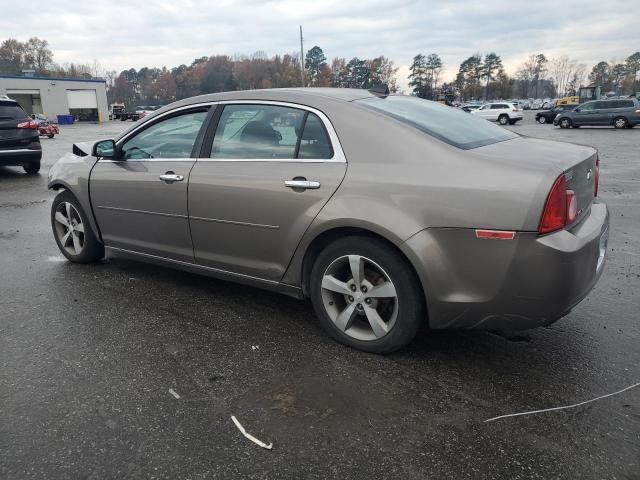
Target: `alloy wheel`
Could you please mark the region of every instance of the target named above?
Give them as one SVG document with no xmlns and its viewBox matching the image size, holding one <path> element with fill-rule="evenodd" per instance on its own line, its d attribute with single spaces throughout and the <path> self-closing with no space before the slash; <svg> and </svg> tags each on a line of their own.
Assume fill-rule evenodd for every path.
<svg viewBox="0 0 640 480">
<path fill-rule="evenodd" d="M 81 216 L 76 208 L 69 202 L 61 202 L 56 209 L 54 218 L 55 220 L 55 232 L 61 246 L 71 255 L 79 255 L 82 251 L 85 240 L 84 227 Z"/>
<path fill-rule="evenodd" d="M 615 120 L 615 127 L 618 128 L 625 128 L 627 124 L 626 120 L 623 118 L 619 118 Z"/>
<path fill-rule="evenodd" d="M 396 289 L 391 279 L 381 266 L 370 259 L 360 255 L 345 255 L 333 261 L 327 268 L 322 278 L 321 291 L 323 305 L 330 319 L 341 332 L 357 340 L 370 341 L 379 339 L 388 334 L 395 324 L 398 314 L 398 299 Z"/>
</svg>

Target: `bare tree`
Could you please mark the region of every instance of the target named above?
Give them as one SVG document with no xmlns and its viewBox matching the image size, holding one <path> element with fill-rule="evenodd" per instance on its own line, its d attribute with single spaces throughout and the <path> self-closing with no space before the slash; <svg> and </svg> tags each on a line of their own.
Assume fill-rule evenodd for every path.
<svg viewBox="0 0 640 480">
<path fill-rule="evenodd" d="M 551 79 L 553 83 L 556 97 L 561 97 L 573 92 L 573 94 L 584 80 L 586 66 L 577 62 L 577 60 L 570 59 L 568 56 L 562 56 L 553 59 L 550 63 L 551 67 L 549 71 Z"/>
</svg>

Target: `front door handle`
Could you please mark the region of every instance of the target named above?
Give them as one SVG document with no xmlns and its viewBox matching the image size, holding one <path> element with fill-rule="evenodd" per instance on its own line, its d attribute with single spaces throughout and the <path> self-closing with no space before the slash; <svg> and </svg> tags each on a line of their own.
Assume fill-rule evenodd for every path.
<svg viewBox="0 0 640 480">
<path fill-rule="evenodd" d="M 321 186 L 320 182 L 314 181 L 309 181 L 305 179 L 297 179 L 293 180 L 289 180 L 285 181 L 285 186 L 289 188 L 298 189 L 317 189 Z"/>
<path fill-rule="evenodd" d="M 184 176 L 182 175 L 174 174 L 176 173 L 169 171 L 171 172 L 166 172 L 166 173 L 159 176 L 159 179 L 164 182 L 170 184 L 177 182 L 180 182 L 184 180 Z"/>
</svg>

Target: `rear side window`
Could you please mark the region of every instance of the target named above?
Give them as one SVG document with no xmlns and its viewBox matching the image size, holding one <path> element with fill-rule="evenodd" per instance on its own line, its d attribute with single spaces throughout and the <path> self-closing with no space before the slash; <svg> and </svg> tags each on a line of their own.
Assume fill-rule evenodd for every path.
<svg viewBox="0 0 640 480">
<path fill-rule="evenodd" d="M 21 120 L 27 118 L 28 116 L 20 106 L 16 104 L 12 103 L 0 103 L 0 118 L 17 120 Z"/>
<path fill-rule="evenodd" d="M 398 95 L 391 95 L 384 98 L 375 97 L 359 100 L 355 102 L 416 128 L 429 135 L 456 147 L 463 149 L 470 149 L 508 140 L 519 137 L 514 133 L 487 121 L 481 117 L 469 114 L 459 109 L 453 108 L 431 101 L 413 97 Z"/>
<path fill-rule="evenodd" d="M 255 104 L 231 104 L 225 106 L 217 126 L 211 153 L 211 158 L 226 159 L 250 159 L 257 160 L 302 158 L 307 159 L 330 159 L 333 155 L 331 144 L 323 123 L 316 114 L 301 109 L 275 105 Z"/>
<path fill-rule="evenodd" d="M 299 147 L 298 158 L 307 159 L 330 159 L 333 155 L 331 144 L 326 130 L 322 122 L 318 116 L 310 112 L 307 117 L 302 134 Z"/>
<path fill-rule="evenodd" d="M 635 103 L 631 100 L 615 100 L 617 101 L 612 101 L 613 105 L 611 108 L 633 108 Z"/>
<path fill-rule="evenodd" d="M 491 104 L 491 109 L 502 109 L 507 108 L 507 106 L 502 104 L 493 104 L 492 106 Z"/>
</svg>

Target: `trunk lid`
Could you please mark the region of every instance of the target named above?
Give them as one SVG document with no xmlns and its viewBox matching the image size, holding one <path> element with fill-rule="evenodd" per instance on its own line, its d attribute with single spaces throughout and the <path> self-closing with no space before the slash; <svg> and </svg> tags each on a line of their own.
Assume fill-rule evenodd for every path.
<svg viewBox="0 0 640 480">
<path fill-rule="evenodd" d="M 491 158 L 496 162 L 504 163 L 531 171 L 537 171 L 544 175 L 545 180 L 541 187 L 541 194 L 547 195 L 558 176 L 564 173 L 568 189 L 574 190 L 577 201 L 577 217 L 573 223 L 579 222 L 588 212 L 594 199 L 598 152 L 592 147 L 561 142 L 523 137 L 514 139 L 470 150 L 476 154 Z"/>
</svg>

